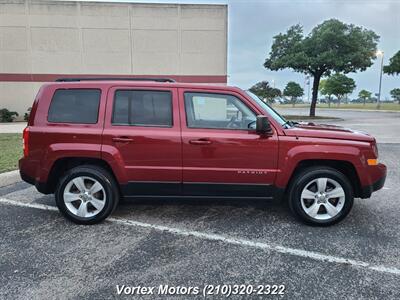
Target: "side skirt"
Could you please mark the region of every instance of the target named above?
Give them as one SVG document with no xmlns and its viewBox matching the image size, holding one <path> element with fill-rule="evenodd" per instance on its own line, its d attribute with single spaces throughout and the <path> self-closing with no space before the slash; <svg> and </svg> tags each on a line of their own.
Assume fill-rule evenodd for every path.
<svg viewBox="0 0 400 300">
<path fill-rule="evenodd" d="M 178 182 L 129 182 L 129 183 L 121 186 L 121 190 L 124 197 L 160 197 L 164 198 L 177 197 L 204 198 L 248 198 L 277 199 L 281 198 L 284 192 L 285 191 L 273 185 L 257 184 L 207 183 L 200 183 L 188 182 L 184 183 Z"/>
</svg>

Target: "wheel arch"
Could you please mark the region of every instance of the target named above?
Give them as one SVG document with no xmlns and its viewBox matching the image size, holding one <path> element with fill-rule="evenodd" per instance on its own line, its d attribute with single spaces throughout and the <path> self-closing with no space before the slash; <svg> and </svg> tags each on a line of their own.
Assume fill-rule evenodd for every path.
<svg viewBox="0 0 400 300">
<path fill-rule="evenodd" d="M 340 172 L 348 178 L 351 185 L 354 193 L 354 197 L 360 197 L 361 193 L 361 189 L 362 189 L 360 180 L 357 171 L 355 167 L 351 162 L 342 160 L 336 160 L 314 159 L 303 160 L 298 162 L 293 171 L 286 187 L 285 194 L 289 190 L 292 183 L 297 174 L 306 168 L 319 166 L 322 167 L 328 167 L 336 170 Z"/>
<path fill-rule="evenodd" d="M 54 193 L 59 179 L 66 172 L 71 169 L 79 166 L 88 165 L 92 165 L 100 167 L 104 169 L 111 174 L 114 178 L 115 182 L 119 183 L 110 165 L 104 160 L 98 158 L 76 157 L 63 157 L 65 158 L 60 158 L 55 161 L 52 166 L 48 176 L 48 180 L 46 184 L 46 189 L 47 193 Z"/>
</svg>

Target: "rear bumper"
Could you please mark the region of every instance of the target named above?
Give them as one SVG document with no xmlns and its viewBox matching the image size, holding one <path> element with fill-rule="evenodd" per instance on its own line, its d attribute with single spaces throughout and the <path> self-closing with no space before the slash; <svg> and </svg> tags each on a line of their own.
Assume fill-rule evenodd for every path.
<svg viewBox="0 0 400 300">
<path fill-rule="evenodd" d="M 48 188 L 47 184 L 36 181 L 34 178 L 29 176 L 20 171 L 20 175 L 22 180 L 30 184 L 34 185 L 39 192 L 45 194 L 50 194 L 51 192 Z"/>
<path fill-rule="evenodd" d="M 24 158 L 23 158 L 19 160 L 19 171 L 21 179 L 26 182 L 35 186 L 38 191 L 44 194 L 50 194 L 51 192 L 49 189 L 47 184 L 37 181 L 34 177 L 27 174 L 26 169 L 30 169 L 26 167 L 24 163 Z"/>
<path fill-rule="evenodd" d="M 387 170 L 385 165 L 381 164 L 378 165 L 380 175 L 379 178 L 370 185 L 366 186 L 363 186 L 360 192 L 360 198 L 364 199 L 366 198 L 370 198 L 373 192 L 379 190 L 384 186 L 387 174 Z"/>
</svg>

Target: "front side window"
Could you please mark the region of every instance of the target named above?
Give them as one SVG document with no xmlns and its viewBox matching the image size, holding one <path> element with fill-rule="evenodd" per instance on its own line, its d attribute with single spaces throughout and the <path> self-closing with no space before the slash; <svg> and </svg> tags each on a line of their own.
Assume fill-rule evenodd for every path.
<svg viewBox="0 0 400 300">
<path fill-rule="evenodd" d="M 248 130 L 256 120 L 256 115 L 240 100 L 236 96 L 222 94 L 200 93 L 185 93 L 185 105 L 187 121 L 187 127 L 192 128 L 241 129 Z"/>
<path fill-rule="evenodd" d="M 92 124 L 97 123 L 101 91 L 97 89 L 57 89 L 54 94 L 50 106 L 48 114 L 48 122 L 55 123 L 69 123 Z"/>
<path fill-rule="evenodd" d="M 112 121 L 114 125 L 152 126 L 161 127 L 171 127 L 173 123 L 172 118 L 172 96 L 171 92 L 165 91 L 126 90 L 117 90 L 114 99 L 114 105 Z"/>
</svg>

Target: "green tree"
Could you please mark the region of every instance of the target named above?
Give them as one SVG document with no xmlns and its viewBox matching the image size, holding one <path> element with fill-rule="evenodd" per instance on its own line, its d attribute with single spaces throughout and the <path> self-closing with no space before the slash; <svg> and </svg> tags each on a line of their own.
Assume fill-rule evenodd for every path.
<svg viewBox="0 0 400 300">
<path fill-rule="evenodd" d="M 390 91 L 390 93 L 392 97 L 396 102 L 397 100 L 400 106 L 400 88 L 394 88 L 394 89 Z"/>
<path fill-rule="evenodd" d="M 298 83 L 291 81 L 289 82 L 288 82 L 283 92 L 284 95 L 290 97 L 291 97 L 291 100 L 294 108 L 297 98 L 303 96 L 304 94 L 304 90 Z"/>
<path fill-rule="evenodd" d="M 369 100 L 371 97 L 372 93 L 368 91 L 363 89 L 363 90 L 360 91 L 358 95 L 359 98 L 363 99 L 363 105 L 365 106 L 367 98 Z"/>
<path fill-rule="evenodd" d="M 332 92 L 332 94 L 336 96 L 338 101 L 338 107 L 340 104 L 340 102 L 343 97 L 348 94 L 353 92 L 356 87 L 355 81 L 351 78 L 339 73 L 335 73 L 335 74 L 329 77 L 326 81 L 326 88 Z"/>
<path fill-rule="evenodd" d="M 328 80 L 324 79 L 320 81 L 319 87 L 319 91 L 321 94 L 322 95 L 327 97 L 328 101 L 328 105 L 330 108 L 333 92 L 332 90 L 331 92 L 329 85 L 328 87 L 326 83 L 327 81 Z"/>
<path fill-rule="evenodd" d="M 265 60 L 264 67 L 271 70 L 278 70 L 290 68 L 297 72 L 309 74 L 314 77 L 313 84 L 312 102 L 310 109 L 310 116 L 315 116 L 315 110 L 318 94 L 318 89 L 321 77 L 328 75 L 333 71 L 346 73 L 359 71 L 363 71 L 372 65 L 373 61 L 376 57 L 376 48 L 379 36 L 372 31 L 352 24 L 347 24 L 335 19 L 329 19 L 318 25 L 306 36 L 304 36 L 302 26 L 295 25 L 289 28 L 286 33 L 275 35 L 269 56 Z"/>
<path fill-rule="evenodd" d="M 13 122 L 14 118 L 19 116 L 17 112 L 12 111 L 8 111 L 10 110 L 3 108 L 5 109 L 0 109 L 0 122 Z"/>
<path fill-rule="evenodd" d="M 262 99 L 266 99 L 269 103 L 273 103 L 275 98 L 281 96 L 282 93 L 281 93 L 280 89 L 272 87 L 271 87 L 267 81 L 261 81 L 252 86 L 249 90 L 253 93 L 255 94 Z"/>
<path fill-rule="evenodd" d="M 389 61 L 389 65 L 384 66 L 383 71 L 388 74 L 391 75 L 400 74 L 400 51 L 398 51 Z"/>
<path fill-rule="evenodd" d="M 30 107 L 26 110 L 28 111 L 24 114 L 24 119 L 25 121 L 29 121 L 29 119 L 32 107 Z"/>
</svg>

